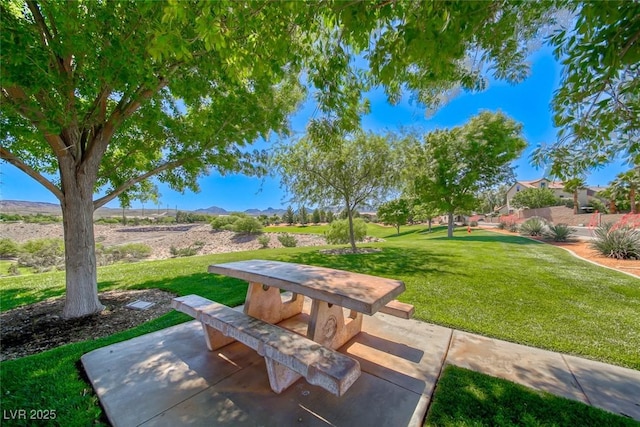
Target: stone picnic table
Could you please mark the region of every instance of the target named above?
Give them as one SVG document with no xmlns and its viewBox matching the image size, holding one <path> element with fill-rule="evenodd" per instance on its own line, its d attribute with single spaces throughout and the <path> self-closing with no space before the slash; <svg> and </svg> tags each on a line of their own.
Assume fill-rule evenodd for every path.
<svg viewBox="0 0 640 427">
<path fill-rule="evenodd" d="M 248 260 L 208 266 L 209 272 L 245 280 L 249 283 L 243 313 L 195 295 L 191 295 L 174 299 L 173 306 L 201 321 L 204 329 L 207 346 L 212 352 L 237 340 L 253 348 L 265 358 L 272 390 L 279 394 L 302 376 L 310 383 L 318 385 L 339 396 L 345 393 L 360 375 L 359 362 L 335 351 L 361 332 L 363 315 L 372 315 L 379 311 L 408 319 L 413 313 L 413 306 L 393 300 L 406 289 L 402 281 L 323 267 L 266 260 Z M 301 313 L 305 296 L 311 299 L 311 310 L 305 336 L 277 326 L 277 324 Z M 282 300 L 281 290 L 289 291 L 292 297 Z"/>
</svg>

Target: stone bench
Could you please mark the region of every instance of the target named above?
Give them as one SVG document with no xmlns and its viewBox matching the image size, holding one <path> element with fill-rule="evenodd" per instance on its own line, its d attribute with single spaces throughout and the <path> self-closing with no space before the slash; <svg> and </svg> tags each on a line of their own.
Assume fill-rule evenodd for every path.
<svg viewBox="0 0 640 427">
<path fill-rule="evenodd" d="M 412 318 L 415 310 L 413 305 L 406 303 L 401 302 L 397 300 L 393 300 L 388 303 L 379 310 L 380 312 L 401 318 L 408 319 Z"/>
<path fill-rule="evenodd" d="M 279 394 L 303 376 L 310 384 L 319 386 L 337 396 L 342 396 L 358 378 L 361 372 L 358 361 L 321 345 L 309 339 L 288 330 L 252 317 L 226 306 L 196 295 L 190 295 L 182 297 L 173 298 L 172 307 L 197 319 L 202 323 L 208 349 L 214 350 L 237 340 L 251 348 L 265 358 L 269 380 L 272 390 Z"/>
</svg>

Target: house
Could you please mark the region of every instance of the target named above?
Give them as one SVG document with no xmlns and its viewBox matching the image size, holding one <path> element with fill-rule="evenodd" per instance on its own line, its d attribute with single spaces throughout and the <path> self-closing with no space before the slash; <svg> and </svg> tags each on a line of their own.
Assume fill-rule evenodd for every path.
<svg viewBox="0 0 640 427">
<path fill-rule="evenodd" d="M 546 178 L 542 178 L 532 181 L 518 181 L 509 188 L 506 196 L 507 202 L 505 206 L 501 207 L 500 213 L 511 214 L 515 209 L 511 204 L 513 197 L 520 191 L 531 188 L 547 188 L 553 191 L 556 196 L 562 200 L 568 200 L 573 202 L 573 194 L 569 193 L 564 190 L 564 183 L 560 181 L 552 181 Z M 587 187 L 582 189 L 578 190 L 578 203 L 580 207 L 586 207 L 589 203 L 591 199 L 596 198 L 596 193 L 606 188 L 603 187 Z"/>
</svg>

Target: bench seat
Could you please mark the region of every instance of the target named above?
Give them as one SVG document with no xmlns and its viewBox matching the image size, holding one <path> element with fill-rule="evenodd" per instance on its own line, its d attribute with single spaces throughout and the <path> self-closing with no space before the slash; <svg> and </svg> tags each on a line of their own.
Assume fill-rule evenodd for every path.
<svg viewBox="0 0 640 427">
<path fill-rule="evenodd" d="M 380 309 L 380 312 L 391 315 L 401 318 L 408 319 L 412 318 L 415 310 L 413 305 L 406 303 L 401 302 L 397 300 L 393 300 L 387 304 Z"/>
<path fill-rule="evenodd" d="M 192 316 L 201 322 L 205 331 L 205 339 L 210 350 L 215 350 L 236 340 L 257 351 L 257 353 L 265 358 L 271 389 L 280 394 L 302 376 L 311 384 L 319 386 L 337 396 L 342 396 L 361 374 L 358 361 L 321 345 L 305 337 L 288 330 L 252 317 L 226 306 L 196 295 L 173 298 L 172 306 L 176 309 Z"/>
</svg>

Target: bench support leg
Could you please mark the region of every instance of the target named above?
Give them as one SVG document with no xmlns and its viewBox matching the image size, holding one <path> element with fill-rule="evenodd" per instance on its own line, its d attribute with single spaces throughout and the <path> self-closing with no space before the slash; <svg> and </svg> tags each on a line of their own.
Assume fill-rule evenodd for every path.
<svg viewBox="0 0 640 427">
<path fill-rule="evenodd" d="M 340 347 L 356 335 L 362 330 L 363 314 L 352 310 L 346 320 L 345 319 L 342 307 L 318 300 L 313 300 L 310 316 L 310 320 L 308 328 L 307 337 L 329 348 L 336 349 Z"/>
<path fill-rule="evenodd" d="M 272 324 L 276 324 L 283 320 L 291 317 L 302 312 L 304 297 L 294 293 L 291 299 L 283 304 L 280 294 L 280 290 L 275 287 L 270 287 L 257 283 L 250 282 L 245 302 L 244 313 L 251 316 Z"/>
<path fill-rule="evenodd" d="M 213 351 L 220 348 L 225 346 L 235 341 L 235 339 L 228 337 L 224 335 L 219 331 L 201 321 L 203 327 L 206 345 L 210 351 Z"/>
<path fill-rule="evenodd" d="M 279 394 L 285 390 L 303 376 L 270 358 L 265 357 L 265 359 L 270 385 L 272 389 L 275 393 Z"/>
</svg>

